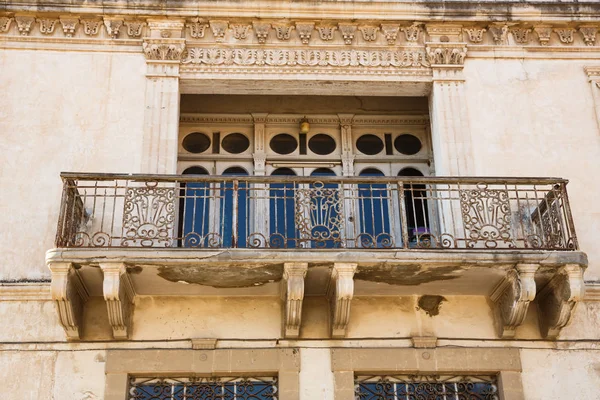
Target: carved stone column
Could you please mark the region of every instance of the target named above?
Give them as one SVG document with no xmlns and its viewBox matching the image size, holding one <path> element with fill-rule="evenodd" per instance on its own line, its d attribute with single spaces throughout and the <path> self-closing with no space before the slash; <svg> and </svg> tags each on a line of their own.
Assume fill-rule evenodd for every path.
<svg viewBox="0 0 600 400">
<path fill-rule="evenodd" d="M 584 268 L 579 265 L 574 264 L 570 264 L 563 267 L 542 290 L 538 296 L 538 313 L 541 333 L 543 337 L 550 339 L 556 339 L 564 327 L 568 325 L 572 317 L 578 302 L 583 299 L 585 288 L 583 277 Z"/>
<path fill-rule="evenodd" d="M 143 49 L 147 63 L 143 145 L 142 172 L 167 174 L 176 172 L 178 137 L 179 107 L 180 96 L 179 87 L 179 67 L 185 44 L 182 34 L 184 26 L 184 20 L 155 20 L 149 19 L 148 24 L 151 36 L 143 39 Z"/>
<path fill-rule="evenodd" d="M 588 79 L 591 85 L 592 96 L 593 98 L 593 103 L 596 115 L 596 119 L 600 130 L 600 67 L 585 67 L 585 71 L 588 75 Z"/>
<path fill-rule="evenodd" d="M 534 299 L 536 294 L 535 273 L 539 268 L 539 264 L 517 264 L 515 269 L 509 271 L 505 277 L 496 287 L 493 291 L 490 297 L 494 305 L 495 316 L 500 338 L 510 338 L 514 337 L 516 328 L 522 324 L 525 318 L 530 302 Z"/>
<path fill-rule="evenodd" d="M 81 278 L 72 263 L 51 263 L 48 265 L 51 272 L 51 293 L 59 316 L 59 320 L 65 331 L 68 340 L 76 340 L 80 339 L 80 333 L 83 309 L 84 304 L 89 298 L 88 292 Z"/>
<path fill-rule="evenodd" d="M 430 109 L 432 129 L 432 142 L 437 175 L 446 176 L 475 175 L 471 141 L 471 133 L 469 125 L 463 71 L 464 63 L 467 52 L 466 44 L 457 42 L 441 42 L 439 43 L 427 43 L 427 53 L 433 72 L 433 86 L 430 98 Z"/>
<path fill-rule="evenodd" d="M 100 266 L 104 274 L 103 291 L 107 306 L 109 322 L 113 331 L 113 337 L 116 339 L 127 339 L 130 332 L 131 316 L 135 294 L 133 286 L 128 274 L 124 263 L 101 263 Z"/>
<path fill-rule="evenodd" d="M 332 338 L 342 338 L 346 336 L 347 326 L 349 322 L 350 314 L 350 307 L 353 296 L 354 287 L 353 277 L 358 265 L 354 263 L 334 263 L 328 295 L 330 300 L 331 314 L 331 332 Z"/>
<path fill-rule="evenodd" d="M 284 336 L 287 338 L 298 338 L 301 325 L 302 306 L 304 294 L 304 279 L 307 273 L 308 263 L 285 263 L 284 267 L 282 287 L 282 298 L 284 302 Z"/>
</svg>

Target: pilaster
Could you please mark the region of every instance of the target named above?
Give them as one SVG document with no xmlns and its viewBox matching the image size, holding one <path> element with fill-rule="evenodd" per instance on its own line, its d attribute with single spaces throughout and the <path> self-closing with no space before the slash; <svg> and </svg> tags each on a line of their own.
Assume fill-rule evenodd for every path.
<svg viewBox="0 0 600 400">
<path fill-rule="evenodd" d="M 353 277 L 358 265 L 354 263 L 334 263 L 329 290 L 328 296 L 330 300 L 331 316 L 331 334 L 332 338 L 342 338 L 346 336 L 350 315 L 350 308 L 354 290 Z"/>
<path fill-rule="evenodd" d="M 130 332 L 131 316 L 133 305 L 133 301 L 135 294 L 133 286 L 128 274 L 124 263 L 101 263 L 100 266 L 104 274 L 103 289 L 104 296 L 107 306 L 109 321 L 113 331 L 113 337 L 116 339 L 127 339 Z"/>
<path fill-rule="evenodd" d="M 467 51 L 466 43 L 458 42 L 426 43 L 427 54 L 433 73 L 433 86 L 430 98 L 430 108 L 432 128 L 431 133 L 437 174 L 445 176 L 475 175 L 471 141 L 471 132 L 469 126 L 467 100 L 465 91 L 463 69 Z"/>
<path fill-rule="evenodd" d="M 148 19 L 149 37 L 143 38 L 143 49 L 147 63 L 144 126 L 144 140 L 142 162 L 142 172 L 148 173 L 167 174 L 176 172 L 178 135 L 179 107 L 180 96 L 179 85 L 179 67 L 185 47 L 185 39 L 183 38 L 184 20 L 158 20 Z"/>
<path fill-rule="evenodd" d="M 282 287 L 282 298 L 284 301 L 284 336 L 287 338 L 298 338 L 301 325 L 302 306 L 304 294 L 304 279 L 306 275 L 308 267 L 308 263 L 285 263 L 284 267 Z"/>
<path fill-rule="evenodd" d="M 49 263 L 48 265 L 52 275 L 51 286 L 51 294 L 56 306 L 60 322 L 64 329 L 68 340 L 76 340 L 80 339 L 83 308 L 84 304 L 89 298 L 88 292 L 80 276 L 72 263 L 62 262 L 57 263 Z"/>
<path fill-rule="evenodd" d="M 600 67 L 585 67 L 585 71 L 588 76 L 588 79 L 591 85 L 591 89 L 592 93 L 593 103 L 596 115 L 596 119 L 600 130 Z"/>
</svg>

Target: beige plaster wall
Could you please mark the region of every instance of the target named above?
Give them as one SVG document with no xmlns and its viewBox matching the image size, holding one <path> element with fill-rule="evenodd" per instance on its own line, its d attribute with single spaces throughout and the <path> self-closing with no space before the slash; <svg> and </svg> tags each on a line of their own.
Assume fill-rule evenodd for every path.
<svg viewBox="0 0 600 400">
<path fill-rule="evenodd" d="M 0 243 L 0 280 L 19 279 L 37 279 L 50 277 L 44 262 L 44 252 L 53 246 L 60 201 L 61 187 L 59 175 L 60 171 L 139 172 L 141 160 L 145 70 L 145 61 L 142 54 L 91 52 L 65 52 L 37 50 L 19 50 L 1 49 L 0 56 L 0 148 L 0 226 L 11 228 L 3 234 Z"/>
<path fill-rule="evenodd" d="M 598 179 L 600 172 L 600 134 L 595 114 L 591 88 L 583 66 L 600 66 L 599 61 L 531 59 L 477 59 L 467 58 L 465 65 L 466 84 L 476 175 L 515 176 L 552 176 L 570 179 L 568 190 L 580 247 L 589 255 L 589 268 L 585 276 L 586 280 L 598 280 L 600 276 L 600 248 L 597 244 L 600 221 L 600 210 L 597 205 L 600 194 Z"/>
</svg>

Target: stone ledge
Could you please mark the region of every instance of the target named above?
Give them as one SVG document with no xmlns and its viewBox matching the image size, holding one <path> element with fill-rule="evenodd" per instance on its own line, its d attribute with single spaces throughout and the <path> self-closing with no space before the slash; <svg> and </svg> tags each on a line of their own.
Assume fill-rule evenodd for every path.
<svg viewBox="0 0 600 400">
<path fill-rule="evenodd" d="M 52 299 L 50 288 L 50 282 L 45 283 L 4 283 L 0 284 L 0 301 L 51 301 Z"/>
</svg>

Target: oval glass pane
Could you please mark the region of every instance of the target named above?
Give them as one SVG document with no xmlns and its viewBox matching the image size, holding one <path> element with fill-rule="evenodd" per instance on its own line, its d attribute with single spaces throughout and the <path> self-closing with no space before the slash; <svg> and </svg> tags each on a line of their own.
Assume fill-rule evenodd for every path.
<svg viewBox="0 0 600 400">
<path fill-rule="evenodd" d="M 187 175 L 208 175 L 208 171 L 203 167 L 199 166 L 192 166 L 185 169 L 182 174 Z"/>
<path fill-rule="evenodd" d="M 298 146 L 298 143 L 295 137 L 285 133 L 281 133 L 273 137 L 270 141 L 270 148 L 275 152 L 279 154 L 286 155 L 291 153 L 295 151 Z"/>
<path fill-rule="evenodd" d="M 233 154 L 237 154 L 242 153 L 248 149 L 250 145 L 249 139 L 244 135 L 240 133 L 231 133 L 223 139 L 221 144 L 223 149 L 229 153 Z"/>
<path fill-rule="evenodd" d="M 422 143 L 416 136 L 409 134 L 402 134 L 397 137 L 394 142 L 394 146 L 397 151 L 403 154 L 408 155 L 412 155 L 416 154 L 420 151 L 422 147 Z"/>
<path fill-rule="evenodd" d="M 331 136 L 324 134 L 317 134 L 310 138 L 308 144 L 310 150 L 314 153 L 320 155 L 327 155 L 332 153 L 336 149 L 336 145 L 335 141 Z"/>
<path fill-rule="evenodd" d="M 358 138 L 356 145 L 357 149 L 362 153 L 368 155 L 374 155 L 379 153 L 383 150 L 384 146 L 382 139 L 375 135 L 371 134 L 365 134 Z"/>
<path fill-rule="evenodd" d="M 206 134 L 198 132 L 194 132 L 187 135 L 183 140 L 182 145 L 185 150 L 191 153 L 201 153 L 205 151 L 209 148 L 211 144 L 211 140 Z"/>
</svg>

